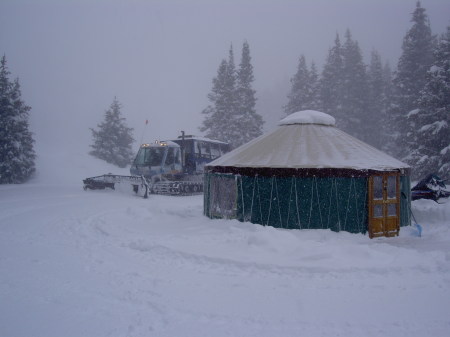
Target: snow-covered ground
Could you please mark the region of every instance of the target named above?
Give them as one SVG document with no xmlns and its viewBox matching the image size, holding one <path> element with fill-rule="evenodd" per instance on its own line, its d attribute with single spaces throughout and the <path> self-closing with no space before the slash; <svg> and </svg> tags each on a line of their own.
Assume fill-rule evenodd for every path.
<svg viewBox="0 0 450 337">
<path fill-rule="evenodd" d="M 450 204 L 438 205 L 431 201 L 413 202 L 413 212 L 424 230 L 420 238 L 415 227 L 401 228 L 400 237 L 369 240 L 368 236 L 324 230 L 283 230 L 235 221 L 211 220 L 202 215 L 202 196 L 180 197 L 154 196 L 144 199 L 123 191 L 83 191 L 81 180 L 86 177 L 110 172 L 127 174 L 127 170 L 120 170 L 81 153 L 53 153 L 49 151 L 40 155 L 38 162 L 39 175 L 28 184 L 0 186 L 0 337 L 57 337 L 220 336 L 408 336 L 450 336 Z"/>
</svg>

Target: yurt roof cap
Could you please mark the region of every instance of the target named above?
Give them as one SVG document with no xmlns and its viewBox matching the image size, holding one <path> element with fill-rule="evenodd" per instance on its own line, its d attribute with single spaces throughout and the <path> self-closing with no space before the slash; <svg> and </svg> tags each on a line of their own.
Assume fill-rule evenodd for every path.
<svg viewBox="0 0 450 337">
<path fill-rule="evenodd" d="M 281 126 L 283 125 L 304 124 L 313 124 L 322 125 L 335 126 L 335 118 L 325 113 L 317 111 L 311 110 L 302 110 L 304 111 L 299 111 L 291 114 L 277 123 Z"/>
</svg>

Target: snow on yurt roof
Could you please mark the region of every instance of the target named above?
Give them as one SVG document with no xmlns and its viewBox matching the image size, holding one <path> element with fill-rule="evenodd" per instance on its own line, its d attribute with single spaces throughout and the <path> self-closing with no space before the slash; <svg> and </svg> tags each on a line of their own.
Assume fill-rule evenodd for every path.
<svg viewBox="0 0 450 337">
<path fill-rule="evenodd" d="M 207 167 L 216 166 L 264 168 L 339 168 L 384 171 L 409 167 L 408 165 L 355 138 L 335 127 L 335 121 L 333 117 L 322 112 L 307 110 L 294 113 L 279 122 L 279 126 L 269 132 L 230 152 L 208 164 Z"/>
<path fill-rule="evenodd" d="M 335 126 L 335 121 L 334 117 L 322 112 L 311 110 L 306 110 L 293 113 L 278 122 L 278 125 L 305 124 L 315 124 Z"/>
</svg>

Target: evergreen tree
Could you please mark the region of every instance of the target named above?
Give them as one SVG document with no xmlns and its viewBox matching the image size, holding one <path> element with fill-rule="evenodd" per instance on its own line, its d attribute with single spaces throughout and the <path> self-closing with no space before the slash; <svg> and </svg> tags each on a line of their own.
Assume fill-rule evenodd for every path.
<svg viewBox="0 0 450 337">
<path fill-rule="evenodd" d="M 429 173 L 436 173 L 445 178 L 450 178 L 450 25 L 440 39 L 435 51 L 435 61 L 428 71 L 426 78 L 426 82 L 417 101 L 418 109 L 409 115 L 410 124 L 415 126 L 413 133 L 416 137 L 416 146 L 407 157 L 407 161 L 413 165 L 413 178 L 420 178 Z"/>
<path fill-rule="evenodd" d="M 335 44 L 329 51 L 322 73 L 320 84 L 320 94 L 321 110 L 326 113 L 333 115 L 337 120 L 338 124 L 342 117 L 342 109 L 343 63 L 342 48 L 339 36 L 337 33 L 335 40 Z"/>
<path fill-rule="evenodd" d="M 218 69 L 217 75 L 213 80 L 213 86 L 211 92 L 208 96 L 210 103 L 202 112 L 205 116 L 199 131 L 205 132 L 207 137 L 220 140 L 230 144 L 231 148 L 235 148 L 247 142 L 262 133 L 263 120 L 255 111 L 255 105 L 256 103 L 255 92 L 250 84 L 254 81 L 253 72 L 248 44 L 244 43 L 242 54 L 242 60 L 237 73 L 234 63 L 234 57 L 233 48 L 230 47 L 228 61 L 222 60 Z"/>
<path fill-rule="evenodd" d="M 237 73 L 234 60 L 234 54 L 233 47 L 231 44 L 229 51 L 228 61 L 226 69 L 226 85 L 229 90 L 225 98 L 229 107 L 231 112 L 231 116 L 233 116 L 237 113 L 238 107 L 238 98 L 236 89 L 237 83 Z M 230 130 L 231 132 L 231 127 Z"/>
<path fill-rule="evenodd" d="M 29 179 L 35 171 L 35 153 L 33 148 L 34 140 L 30 131 L 28 122 L 30 107 L 22 100 L 19 79 L 11 82 L 9 78 L 10 73 L 7 67 L 6 57 L 3 55 L 0 65 L 0 184 L 17 183 L 22 183 Z"/>
<path fill-rule="evenodd" d="M 283 107 L 286 115 L 299 111 L 312 109 L 310 110 L 319 109 L 318 96 L 318 75 L 314 62 L 311 66 L 311 71 L 307 67 L 304 55 L 301 55 L 299 61 L 296 74 L 294 76 L 291 80 L 291 90 L 287 97 L 288 97 L 288 103 Z"/>
<path fill-rule="evenodd" d="M 392 72 L 390 64 L 386 61 L 383 67 L 382 73 L 383 85 L 383 91 L 384 103 L 383 105 L 386 110 L 385 119 L 385 123 L 383 124 L 387 124 L 389 118 L 388 114 L 390 110 L 391 104 L 392 106 L 393 89 L 393 85 Z"/>
<path fill-rule="evenodd" d="M 237 146 L 244 144 L 262 134 L 262 129 L 264 122 L 261 116 L 255 111 L 256 103 L 255 91 L 252 87 L 252 82 L 254 81 L 253 68 L 251 61 L 250 51 L 248 42 L 244 42 L 242 49 L 242 55 L 241 60 L 237 74 L 237 84 L 236 89 L 237 103 L 237 118 L 235 128 L 237 132 L 236 137 L 236 142 Z"/>
<path fill-rule="evenodd" d="M 383 143 L 381 146 L 382 150 L 388 153 L 394 154 L 398 153 L 398 147 L 397 140 L 399 137 L 399 132 L 394 119 L 394 102 L 393 104 L 394 94 L 393 73 L 390 65 L 387 61 L 383 67 L 383 85 L 384 91 L 383 96 L 385 101 L 383 105 L 386 111 L 385 111 L 382 124 L 381 134 L 380 138 L 383 139 Z"/>
<path fill-rule="evenodd" d="M 236 131 L 234 128 L 235 114 L 237 106 L 235 82 L 236 84 L 236 74 L 234 62 L 233 50 L 231 46 L 229 53 L 228 61 L 222 60 L 217 71 L 217 75 L 213 80 L 213 86 L 211 92 L 208 96 L 211 104 L 201 112 L 206 115 L 201 127 L 199 128 L 201 132 L 206 132 L 206 137 L 223 141 L 231 144 L 232 149 L 237 146 Z"/>
<path fill-rule="evenodd" d="M 367 139 L 368 143 L 378 148 L 382 148 L 385 142 L 385 138 L 383 133 L 385 120 L 386 120 L 386 106 L 384 70 L 379 53 L 372 50 L 370 63 L 367 76 L 368 80 L 368 95 L 367 114 L 364 122 L 371 126 L 367 131 L 369 132 L 366 139 Z"/>
<path fill-rule="evenodd" d="M 371 116 L 367 108 L 367 95 L 368 91 L 366 71 L 366 67 L 363 61 L 362 54 L 357 41 L 354 41 L 349 30 L 346 30 L 346 40 L 342 49 L 343 62 L 342 93 L 341 99 L 342 103 L 342 118 L 338 119 L 337 123 L 341 129 L 362 140 L 370 143 L 371 134 L 373 126 L 369 125 L 365 120 L 375 120 L 376 117 Z"/>
<path fill-rule="evenodd" d="M 226 125 L 227 117 L 230 112 L 224 98 L 228 93 L 226 85 L 227 62 L 224 58 L 220 64 L 217 72 L 217 76 L 213 79 L 213 86 L 211 91 L 208 95 L 208 99 L 210 100 L 211 104 L 206 107 L 201 113 L 207 115 L 201 124 L 203 125 L 199 128 L 201 132 L 206 132 L 206 136 L 210 138 L 225 141 L 228 139 L 226 129 L 222 126 Z"/>
<path fill-rule="evenodd" d="M 412 119 L 408 118 L 410 112 L 415 111 L 418 107 L 417 102 L 420 92 L 425 85 L 427 72 L 433 62 L 433 48 L 435 40 L 431 32 L 429 21 L 424 8 L 417 2 L 415 11 L 413 12 L 412 19 L 413 25 L 405 35 L 402 46 L 402 54 L 399 60 L 397 72 L 394 81 L 395 94 L 393 98 L 393 105 L 391 112 L 392 122 L 398 130 L 396 142 L 398 149 L 398 155 L 402 156 L 406 159 L 414 148 L 417 146 L 414 131 L 416 129 Z"/>
<path fill-rule="evenodd" d="M 133 158 L 132 145 L 134 141 L 133 136 L 133 129 L 126 126 L 126 119 L 121 116 L 121 105 L 115 97 L 109 109 L 105 112 L 104 121 L 98 125 L 98 130 L 91 129 L 94 143 L 90 146 L 94 149 L 88 153 L 93 156 L 120 167 L 125 167 L 130 164 Z"/>
<path fill-rule="evenodd" d="M 307 110 L 309 107 L 308 97 L 310 89 L 309 76 L 309 72 L 307 68 L 306 61 L 304 55 L 301 55 L 299 61 L 296 74 L 291 79 L 291 90 L 287 97 L 288 97 L 288 103 L 284 107 L 285 114 L 288 115 L 301 110 Z"/>
<path fill-rule="evenodd" d="M 312 62 L 311 65 L 309 73 L 310 85 L 310 93 L 309 97 L 310 105 L 309 109 L 316 110 L 320 110 L 322 106 L 321 100 L 320 97 L 320 86 L 319 75 L 316 66 L 314 62 Z"/>
</svg>

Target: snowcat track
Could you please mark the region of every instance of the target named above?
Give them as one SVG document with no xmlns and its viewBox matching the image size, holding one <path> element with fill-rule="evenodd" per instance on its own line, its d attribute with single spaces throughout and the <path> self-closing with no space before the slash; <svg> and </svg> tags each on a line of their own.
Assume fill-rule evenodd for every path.
<svg viewBox="0 0 450 337">
<path fill-rule="evenodd" d="M 173 196 L 176 195 L 182 196 L 202 194 L 203 192 L 203 183 L 199 182 L 181 181 L 164 181 L 162 182 L 158 182 L 152 185 L 151 189 L 152 193 L 164 195 L 169 195 Z"/>
</svg>

